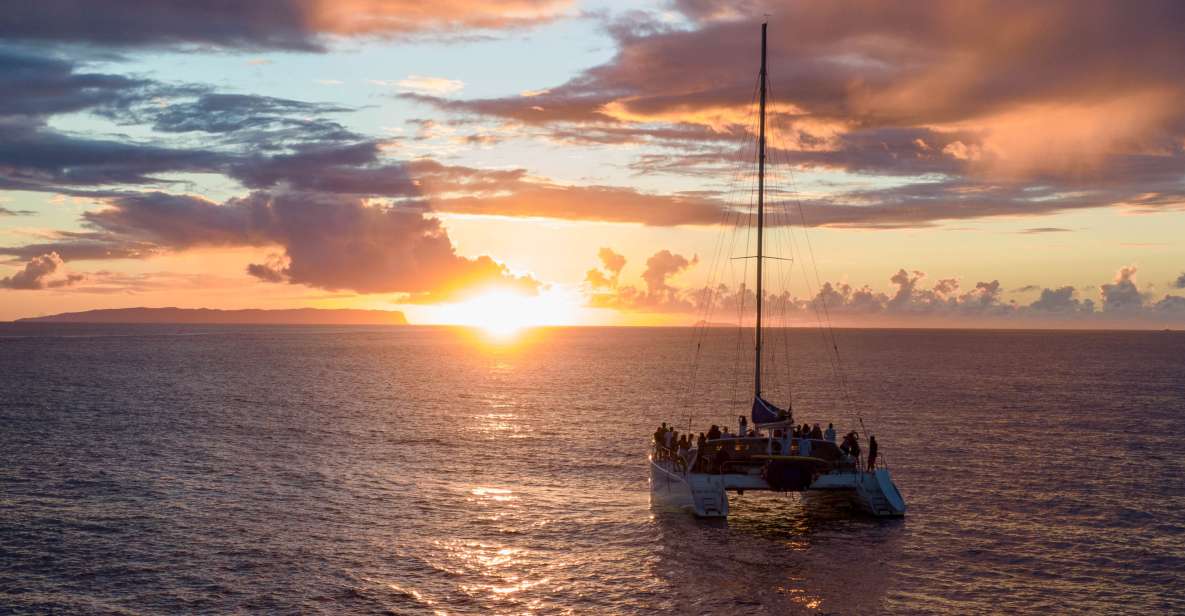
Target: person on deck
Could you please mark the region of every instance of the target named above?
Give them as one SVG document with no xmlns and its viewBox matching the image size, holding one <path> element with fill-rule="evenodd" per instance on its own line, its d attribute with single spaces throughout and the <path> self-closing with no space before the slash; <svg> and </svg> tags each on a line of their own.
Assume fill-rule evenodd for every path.
<svg viewBox="0 0 1185 616">
<path fill-rule="evenodd" d="M 836 432 L 832 424 L 829 423 L 828 427 L 824 434 L 824 439 L 832 443 L 836 443 Z"/>
<path fill-rule="evenodd" d="M 851 440 L 851 445 L 850 454 L 855 458 L 857 471 L 860 467 L 861 450 L 858 441 L 858 434 L 854 431 L 850 434 Z"/>
<path fill-rule="evenodd" d="M 715 440 L 721 438 L 721 432 L 718 426 L 713 424 L 710 428 L 707 434 L 707 440 Z"/>
<path fill-rule="evenodd" d="M 874 472 L 876 460 L 878 453 L 878 445 L 875 436 L 870 436 L 869 440 L 868 461 L 868 465 L 867 467 L 869 472 Z"/>
<path fill-rule="evenodd" d="M 702 450 L 706 442 L 706 437 L 704 433 L 699 433 L 696 444 L 697 449 Z"/>
<path fill-rule="evenodd" d="M 739 417 L 739 430 L 738 434 L 741 438 L 748 434 L 747 425 L 747 419 L 743 415 Z"/>
<path fill-rule="evenodd" d="M 820 426 L 817 422 L 813 427 L 811 431 L 810 437 L 811 439 L 820 440 L 824 437 Z"/>
</svg>

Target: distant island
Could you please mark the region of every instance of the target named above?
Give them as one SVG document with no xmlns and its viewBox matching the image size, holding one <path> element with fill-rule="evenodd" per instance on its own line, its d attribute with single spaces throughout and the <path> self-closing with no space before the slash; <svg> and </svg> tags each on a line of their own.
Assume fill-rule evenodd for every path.
<svg viewBox="0 0 1185 616">
<path fill-rule="evenodd" d="M 277 324 L 300 325 L 403 325 L 407 324 L 404 314 L 398 311 L 351 309 L 321 309 L 311 308 L 289 309 L 254 309 L 228 310 L 201 308 L 195 309 L 169 307 L 165 308 L 140 308 L 103 309 L 18 319 L 13 322 L 26 323 L 94 323 L 117 324 Z"/>
</svg>

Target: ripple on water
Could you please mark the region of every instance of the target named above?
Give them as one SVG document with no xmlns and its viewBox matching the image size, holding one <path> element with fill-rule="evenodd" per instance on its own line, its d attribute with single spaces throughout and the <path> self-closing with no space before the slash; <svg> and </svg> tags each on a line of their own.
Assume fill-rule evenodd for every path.
<svg viewBox="0 0 1185 616">
<path fill-rule="evenodd" d="M 905 520 L 879 521 L 855 515 L 847 500 L 823 494 L 748 494 L 732 497 L 729 521 L 702 521 L 649 508 L 645 439 L 659 420 L 728 423 L 738 414 L 719 401 L 663 410 L 684 397 L 686 335 L 676 330 L 555 329 L 518 346 L 476 348 L 447 330 L 422 328 L 360 329 L 195 328 L 184 336 L 146 335 L 131 327 L 106 335 L 5 337 L 0 350 L 0 520 L 0 591 L 6 611 L 37 613 L 560 613 L 651 614 L 1185 612 L 1185 433 L 1185 338 L 1150 333 L 844 332 L 849 383 L 911 507 Z M 813 333 L 793 333 L 796 415 L 845 427 L 852 418 L 818 412 L 834 403 L 828 364 L 812 354 Z M 700 372 L 721 392 L 730 388 L 734 356 L 706 354 Z"/>
</svg>

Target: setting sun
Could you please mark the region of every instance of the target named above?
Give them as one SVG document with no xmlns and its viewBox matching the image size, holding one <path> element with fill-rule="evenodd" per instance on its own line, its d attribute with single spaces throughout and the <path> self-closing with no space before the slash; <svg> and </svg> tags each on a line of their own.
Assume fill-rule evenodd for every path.
<svg viewBox="0 0 1185 616">
<path fill-rule="evenodd" d="M 500 289 L 486 292 L 463 302 L 443 305 L 436 310 L 435 321 L 441 323 L 468 326 L 478 328 L 491 335 L 499 337 L 511 336 L 524 329 L 539 326 L 572 325 L 577 304 L 574 299 L 561 292 L 551 290 L 532 296 Z"/>
</svg>

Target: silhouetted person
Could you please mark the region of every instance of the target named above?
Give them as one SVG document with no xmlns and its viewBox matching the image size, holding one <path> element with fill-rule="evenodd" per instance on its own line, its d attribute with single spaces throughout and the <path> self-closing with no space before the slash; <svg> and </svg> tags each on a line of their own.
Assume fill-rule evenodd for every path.
<svg viewBox="0 0 1185 616">
<path fill-rule="evenodd" d="M 824 438 L 831 443 L 835 443 L 836 439 L 836 433 L 832 424 L 829 423 L 828 429 L 824 432 Z"/>
<path fill-rule="evenodd" d="M 706 442 L 706 438 L 704 433 L 699 433 L 697 440 L 697 449 L 702 450 Z"/>
<path fill-rule="evenodd" d="M 716 473 L 724 473 L 724 466 L 729 460 L 730 456 L 725 447 L 722 447 L 717 450 L 714 463 Z"/>
<path fill-rule="evenodd" d="M 710 428 L 707 434 L 707 440 L 713 440 L 721 438 L 721 432 L 718 426 L 713 424 Z"/>
<path fill-rule="evenodd" d="M 851 438 L 851 448 L 850 453 L 856 460 L 857 471 L 859 469 L 860 465 L 861 450 L 858 441 L 858 435 L 855 431 L 850 434 Z"/>
<path fill-rule="evenodd" d="M 820 426 L 817 422 L 813 427 L 811 431 L 810 438 L 813 439 L 820 440 L 824 437 Z"/>
<path fill-rule="evenodd" d="M 873 473 L 876 460 L 878 453 L 878 445 L 875 436 L 870 436 L 868 448 L 868 471 Z"/>
</svg>

